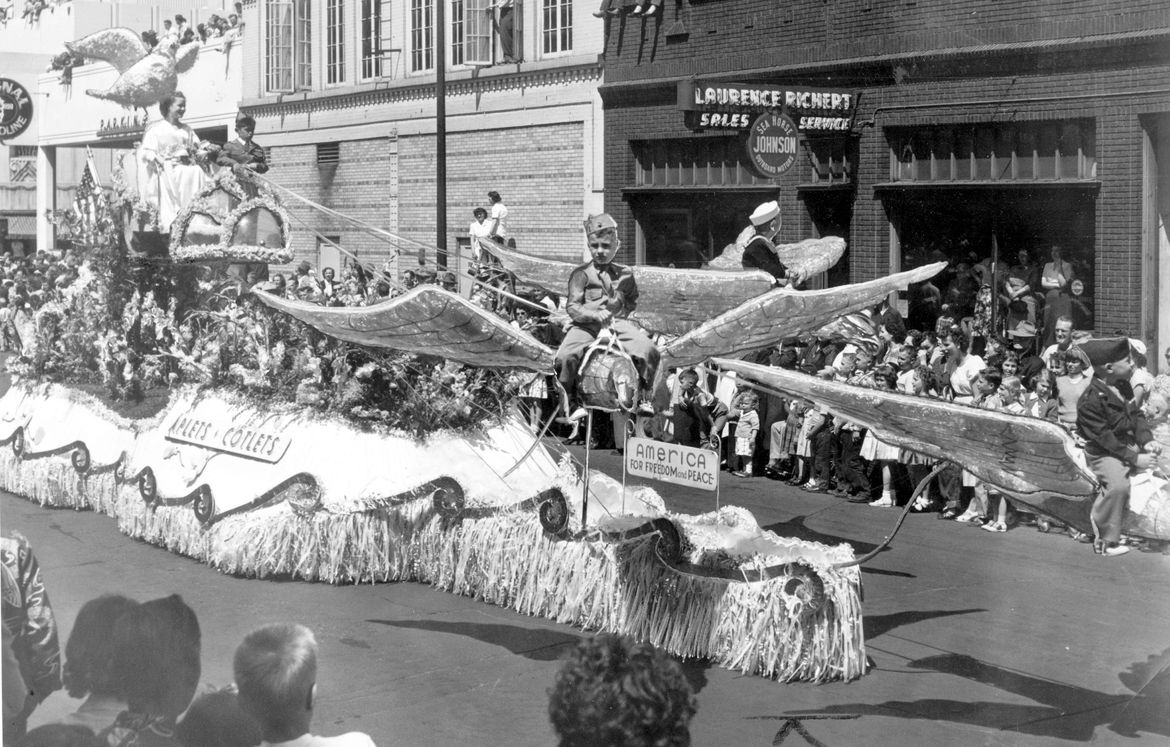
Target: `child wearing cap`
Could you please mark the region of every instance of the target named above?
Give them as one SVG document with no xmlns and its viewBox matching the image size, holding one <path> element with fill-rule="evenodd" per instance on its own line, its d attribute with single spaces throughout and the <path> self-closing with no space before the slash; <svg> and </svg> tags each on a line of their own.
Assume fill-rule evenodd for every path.
<svg viewBox="0 0 1170 747">
<path fill-rule="evenodd" d="M 741 262 L 744 269 L 760 269 L 772 275 L 778 286 L 795 285 L 801 282 L 798 273 L 789 270 L 779 259 L 773 242 L 781 226 L 779 202 L 771 201 L 759 205 L 751 215 L 750 220 L 755 229 L 755 233 L 749 240 L 745 248 Z"/>
</svg>

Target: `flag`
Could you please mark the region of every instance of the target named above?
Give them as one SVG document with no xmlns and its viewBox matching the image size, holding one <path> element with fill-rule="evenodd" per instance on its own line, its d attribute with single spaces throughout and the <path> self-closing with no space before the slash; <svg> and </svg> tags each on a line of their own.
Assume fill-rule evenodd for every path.
<svg viewBox="0 0 1170 747">
<path fill-rule="evenodd" d="M 76 189 L 72 207 L 75 215 L 73 237 L 74 243 L 92 246 L 97 239 L 97 227 L 99 214 L 105 195 L 97 176 L 97 171 L 92 151 L 87 147 L 87 156 L 81 179 Z"/>
</svg>

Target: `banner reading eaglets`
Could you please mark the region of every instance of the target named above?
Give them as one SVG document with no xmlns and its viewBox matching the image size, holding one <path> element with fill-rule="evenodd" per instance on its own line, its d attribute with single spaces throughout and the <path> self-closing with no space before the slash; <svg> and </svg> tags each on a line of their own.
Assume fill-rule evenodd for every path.
<svg viewBox="0 0 1170 747">
<path fill-rule="evenodd" d="M 649 478 L 710 491 L 717 490 L 720 467 L 720 456 L 713 451 L 635 437 L 626 439 L 625 458 L 627 472 L 631 475 Z"/>
</svg>

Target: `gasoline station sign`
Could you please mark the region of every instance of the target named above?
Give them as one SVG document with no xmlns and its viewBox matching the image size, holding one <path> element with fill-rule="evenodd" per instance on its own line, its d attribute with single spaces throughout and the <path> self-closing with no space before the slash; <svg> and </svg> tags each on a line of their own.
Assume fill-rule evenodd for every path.
<svg viewBox="0 0 1170 747">
<path fill-rule="evenodd" d="M 796 124 L 788 116 L 778 113 L 765 113 L 756 118 L 749 131 L 746 147 L 749 161 L 759 175 L 770 178 L 776 178 L 788 171 L 795 164 L 799 145 L 799 136 Z"/>
<path fill-rule="evenodd" d="M 32 99 L 26 89 L 19 82 L 5 78 L 0 78 L 0 141 L 16 137 L 25 131 L 31 123 L 33 111 Z"/>
</svg>

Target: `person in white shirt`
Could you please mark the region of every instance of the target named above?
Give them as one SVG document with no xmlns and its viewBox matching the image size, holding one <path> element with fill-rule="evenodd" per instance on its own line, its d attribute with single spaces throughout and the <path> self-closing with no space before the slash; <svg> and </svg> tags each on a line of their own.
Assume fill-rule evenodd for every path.
<svg viewBox="0 0 1170 747">
<path fill-rule="evenodd" d="M 491 204 L 490 220 L 488 221 L 489 227 L 489 237 L 501 244 L 504 243 L 507 236 L 506 222 L 509 212 L 507 208 L 503 202 L 499 192 L 493 190 L 488 193 L 488 197 Z"/>
<path fill-rule="evenodd" d="M 468 233 L 471 240 L 471 245 L 474 261 L 478 263 L 484 261 L 483 252 L 479 244 L 479 240 L 485 240 L 490 238 L 491 227 L 491 223 L 487 221 L 488 212 L 482 207 L 476 207 L 473 211 L 474 220 L 469 224 Z"/>
<path fill-rule="evenodd" d="M 241 709 L 259 722 L 263 735 L 262 747 L 374 747 L 374 743 L 368 735 L 352 732 L 336 737 L 321 737 L 310 734 L 310 729 L 316 693 L 317 644 L 311 630 L 299 624 L 285 623 L 264 626 L 250 633 L 236 650 L 232 665 Z"/>
</svg>

